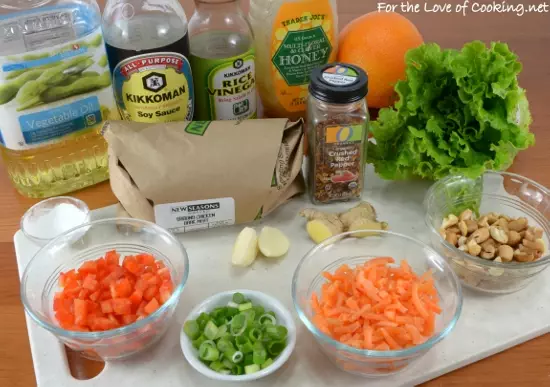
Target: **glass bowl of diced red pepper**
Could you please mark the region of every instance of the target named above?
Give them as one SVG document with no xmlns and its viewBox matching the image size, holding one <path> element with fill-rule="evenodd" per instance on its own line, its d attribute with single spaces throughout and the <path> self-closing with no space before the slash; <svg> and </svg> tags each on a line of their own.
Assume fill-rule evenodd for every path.
<svg viewBox="0 0 550 387">
<path fill-rule="evenodd" d="M 154 224 L 143 220 L 118 218 L 94 221 L 73 229 L 49 242 L 31 260 L 24 271 L 21 281 L 21 297 L 26 311 L 37 324 L 53 333 L 62 342 L 72 349 L 82 352 L 83 356 L 94 359 L 111 360 L 127 357 L 145 349 L 157 342 L 167 330 L 188 277 L 189 265 L 186 250 L 173 234 Z"/>
</svg>

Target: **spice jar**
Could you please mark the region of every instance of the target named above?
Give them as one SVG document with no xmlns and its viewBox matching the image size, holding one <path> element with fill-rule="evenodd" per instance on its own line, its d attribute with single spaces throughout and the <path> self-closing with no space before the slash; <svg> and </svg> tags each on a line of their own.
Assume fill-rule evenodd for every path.
<svg viewBox="0 0 550 387">
<path fill-rule="evenodd" d="M 313 203 L 318 204 L 340 201 L 357 200 L 361 198 L 364 182 L 365 147 L 367 139 L 368 123 L 369 117 L 365 98 L 368 90 L 368 78 L 366 73 L 358 67 L 341 63 L 332 63 L 317 68 L 312 71 L 309 89 L 308 114 L 309 163 L 308 167 L 309 193 Z"/>
</svg>

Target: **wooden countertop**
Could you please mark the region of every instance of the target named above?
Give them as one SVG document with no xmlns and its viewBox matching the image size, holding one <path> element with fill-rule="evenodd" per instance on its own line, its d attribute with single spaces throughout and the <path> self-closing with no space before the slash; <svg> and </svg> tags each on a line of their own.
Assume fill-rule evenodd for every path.
<svg viewBox="0 0 550 387">
<path fill-rule="evenodd" d="M 430 13 L 422 11 L 406 14 L 415 23 L 427 41 L 434 41 L 443 46 L 458 48 L 466 42 L 476 39 L 485 41 L 498 40 L 506 42 L 519 56 L 524 66 L 520 79 L 521 86 L 527 89 L 534 120 L 532 130 L 536 135 L 537 142 L 536 146 L 520 154 L 511 170 L 535 180 L 550 187 L 550 130 L 550 110 L 547 105 L 550 92 L 550 13 L 526 14 L 520 17 L 512 14 L 491 14 L 471 13 L 465 16 L 454 13 Z M 19 282 L 12 238 L 18 227 L 20 217 L 30 205 L 37 201 L 21 197 L 13 189 L 2 167 L 0 166 L 0 295 L 0 350 L 0 386 L 13 387 L 28 387 L 36 384 L 23 310 L 19 295 Z M 487 386 L 491 385 L 508 386 L 550 385 L 550 335 L 546 335 L 451 373 L 425 384 L 425 386 Z M 85 201 L 92 208 L 99 208 L 116 202 L 107 182 L 74 194 Z M 377 1 L 337 0 L 341 26 L 357 16 L 376 9 Z M 88 374 L 98 369 L 97 365 L 80 361 L 76 355 L 72 354 L 74 374 Z M 190 0 L 183 0 L 187 15 L 191 15 L 193 5 Z M 524 4 L 538 4 L 538 0 L 527 0 Z M 423 9 L 423 1 L 411 0 L 412 4 L 419 3 Z M 491 3 L 487 0 L 483 0 L 479 3 Z"/>
</svg>

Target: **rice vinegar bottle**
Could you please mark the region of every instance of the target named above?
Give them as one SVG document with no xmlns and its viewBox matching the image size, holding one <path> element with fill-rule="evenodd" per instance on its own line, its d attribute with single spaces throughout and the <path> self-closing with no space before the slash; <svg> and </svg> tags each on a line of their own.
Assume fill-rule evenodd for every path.
<svg viewBox="0 0 550 387">
<path fill-rule="evenodd" d="M 196 0 L 196 11 L 191 18 L 189 24 L 190 43 L 191 55 L 190 60 L 192 65 L 196 95 L 196 103 L 195 120 L 239 120 L 256 118 L 255 58 L 251 28 L 242 11 L 238 0 Z"/>
</svg>

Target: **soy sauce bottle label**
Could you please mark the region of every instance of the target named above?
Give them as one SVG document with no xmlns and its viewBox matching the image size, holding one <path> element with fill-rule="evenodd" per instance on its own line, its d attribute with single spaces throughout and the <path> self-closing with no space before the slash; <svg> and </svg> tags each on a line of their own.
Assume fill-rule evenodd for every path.
<svg viewBox="0 0 550 387">
<path fill-rule="evenodd" d="M 192 120 L 194 109 L 194 99 L 192 75 L 189 62 L 185 56 L 172 52 L 156 52 L 130 57 L 120 62 L 113 71 L 113 82 L 115 97 L 122 117 L 126 120 L 139 122 L 150 123 Z"/>
</svg>

